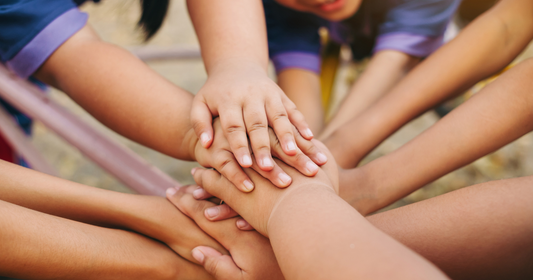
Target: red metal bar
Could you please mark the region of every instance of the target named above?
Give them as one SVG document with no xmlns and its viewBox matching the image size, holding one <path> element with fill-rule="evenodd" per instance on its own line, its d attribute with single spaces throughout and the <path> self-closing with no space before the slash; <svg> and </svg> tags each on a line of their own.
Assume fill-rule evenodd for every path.
<svg viewBox="0 0 533 280">
<path fill-rule="evenodd" d="M 22 129 L 18 126 L 13 118 L 0 106 L 0 132 L 9 145 L 13 149 L 28 162 L 32 169 L 54 176 L 58 176 L 58 172 L 46 161 L 31 143 L 27 136 L 23 133 Z"/>
<path fill-rule="evenodd" d="M 40 121 L 78 149 L 89 158 L 102 167 L 133 190 L 141 194 L 156 195 L 164 196 L 166 189 L 179 184 L 163 172 L 145 162 L 142 158 L 120 144 L 103 135 L 57 104 L 33 85 L 8 71 L 4 66 L 0 66 L 0 96 L 23 112 L 35 119 Z"/>
</svg>

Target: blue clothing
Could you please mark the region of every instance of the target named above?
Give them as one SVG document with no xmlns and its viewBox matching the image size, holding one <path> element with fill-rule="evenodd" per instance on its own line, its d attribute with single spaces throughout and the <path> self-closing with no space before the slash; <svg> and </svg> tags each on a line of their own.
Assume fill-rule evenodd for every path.
<svg viewBox="0 0 533 280">
<path fill-rule="evenodd" d="M 85 25 L 88 17 L 85 13 L 80 12 L 77 7 L 86 0 L 2 0 L 0 4 L 0 61 L 13 72 L 23 78 L 29 78 L 29 81 L 45 90 L 46 86 L 31 76 L 46 60 L 56 49 Z M 31 135 L 32 119 L 0 98 L 0 105 L 11 115 L 26 134 Z M 28 167 L 24 160 L 19 157 L 18 164 Z"/>
<path fill-rule="evenodd" d="M 78 10 L 77 6 L 86 1 L 83 0 L 2 0 L 0 4 L 0 59 L 9 69 L 23 78 L 27 78 L 34 73 L 55 50 L 69 38 L 82 28 L 86 23 L 88 16 Z"/>
<path fill-rule="evenodd" d="M 268 34 L 269 54 L 278 72 L 286 68 L 301 68 L 320 73 L 320 39 L 318 33 L 320 27 L 328 28 L 331 38 L 336 42 L 351 45 L 354 59 L 361 59 L 381 50 L 389 49 L 396 50 L 418 57 L 425 57 L 442 45 L 444 32 L 455 11 L 460 4 L 460 0 L 363 0 L 359 9 L 352 17 L 340 22 L 331 22 L 309 13 L 301 12 L 285 7 L 272 0 L 263 0 Z"/>
</svg>

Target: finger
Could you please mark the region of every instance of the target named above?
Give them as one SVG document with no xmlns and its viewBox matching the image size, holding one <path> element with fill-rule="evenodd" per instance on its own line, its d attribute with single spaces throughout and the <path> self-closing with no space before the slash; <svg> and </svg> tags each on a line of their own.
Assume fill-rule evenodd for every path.
<svg viewBox="0 0 533 280">
<path fill-rule="evenodd" d="M 245 106 L 244 111 L 244 118 L 248 135 L 250 140 L 251 147 L 256 161 L 261 169 L 265 171 L 270 171 L 274 166 L 274 162 L 271 157 L 270 144 L 268 137 L 268 122 L 263 103 L 259 104 L 254 104 Z"/>
<path fill-rule="evenodd" d="M 237 221 L 236 219 L 236 224 L 237 228 L 241 230 L 246 231 L 254 230 L 254 228 L 245 220 L 241 218 L 240 217 Z"/>
<path fill-rule="evenodd" d="M 180 211 L 189 217 L 207 234 L 221 243 L 226 249 L 231 250 L 232 246 L 239 242 L 243 242 L 245 237 L 241 234 L 239 229 L 234 225 L 238 215 L 230 208 L 226 205 L 217 205 L 205 200 L 195 200 L 190 194 L 186 194 L 181 196 L 178 203 Z M 227 219 L 215 222 L 211 221 L 208 217 L 210 215 L 215 217 L 218 215 L 234 216 L 234 218 L 227 218 Z M 214 211 L 215 215 L 209 213 Z M 234 191 L 239 192 L 233 188 L 232 188 Z"/>
<path fill-rule="evenodd" d="M 193 197 L 198 200 L 205 200 L 213 197 L 211 194 L 206 191 L 201 187 L 197 187 L 192 193 Z"/>
<path fill-rule="evenodd" d="M 279 142 L 276 138 L 272 130 L 270 132 L 270 138 L 272 149 L 273 155 L 299 171 L 303 174 L 307 176 L 314 176 L 319 171 L 319 167 L 306 155 L 302 151 L 300 148 L 298 148 L 296 154 L 291 156 L 287 155 L 282 151 L 281 146 Z M 310 142 L 309 145 L 314 146 L 311 142 L 304 139 L 304 141 Z M 280 167 L 279 170 L 283 171 Z M 302 139 L 300 135 L 301 140 Z"/>
<path fill-rule="evenodd" d="M 287 112 L 288 117 L 290 121 L 296 128 L 299 132 L 305 139 L 310 140 L 313 138 L 313 134 L 303 115 L 297 108 L 295 104 L 284 94 L 282 98 L 282 101 Z"/>
<path fill-rule="evenodd" d="M 210 274 L 217 277 L 215 278 L 219 280 L 242 279 L 242 271 L 237 266 L 233 260 L 230 256 L 220 254 L 219 252 L 209 247 L 203 246 L 198 246 L 192 250 L 192 255 L 199 263 L 203 265 L 206 271 Z"/>
<path fill-rule="evenodd" d="M 223 131 L 226 138 L 235 157 L 239 163 L 243 167 L 250 167 L 252 164 L 250 153 L 248 146 L 248 140 L 245 125 L 243 120 L 242 109 L 238 107 L 223 109 L 224 114 L 221 114 L 220 119 Z"/>
<path fill-rule="evenodd" d="M 233 199 L 233 197 L 243 197 L 238 194 L 248 195 L 239 191 L 226 179 L 220 175 L 217 171 L 211 170 L 201 169 L 197 169 L 193 176 L 196 183 L 209 193 L 226 201 L 229 199 Z"/>
<path fill-rule="evenodd" d="M 301 133 L 296 132 L 296 142 L 299 149 L 306 155 L 315 163 L 319 165 L 323 165 L 327 162 L 328 158 L 317 146 L 314 142 L 306 139 L 302 137 Z"/>
<path fill-rule="evenodd" d="M 181 256 L 191 261 L 195 262 L 195 261 L 191 254 L 191 246 L 186 244 L 205 245 L 213 247 L 225 254 L 230 254 L 227 250 L 215 240 L 204 232 L 186 213 L 180 210 L 181 206 L 180 199 L 185 195 L 191 196 L 187 193 L 194 188 L 194 186 L 190 187 L 174 187 L 167 189 L 167 199 L 186 216 L 180 225 L 188 230 L 182 232 L 177 243 L 173 241 L 167 244 L 177 253 Z"/>
<path fill-rule="evenodd" d="M 201 144 L 205 148 L 209 148 L 212 143 L 213 138 L 213 134 L 212 121 L 213 117 L 207 105 L 201 96 L 196 96 L 193 100 L 191 111 L 191 124 Z"/>
<path fill-rule="evenodd" d="M 254 186 L 252 182 L 246 174 L 239 165 L 234 156 L 230 151 L 224 151 L 217 152 L 214 156 L 214 168 L 218 171 L 232 183 L 240 190 L 244 192 L 249 192 L 253 190 Z"/>
<path fill-rule="evenodd" d="M 278 188 L 285 188 L 289 186 L 292 182 L 292 178 L 286 173 L 275 163 L 273 170 L 269 171 L 264 171 L 259 168 L 255 164 L 252 166 L 252 170 L 253 169 L 262 176 L 267 179 Z"/>
<path fill-rule="evenodd" d="M 217 221 L 224 220 L 232 218 L 239 216 L 239 214 L 234 211 L 229 205 L 225 204 L 221 204 L 223 205 L 218 205 L 210 207 L 206 209 L 205 208 L 204 214 L 207 219 L 211 221 Z"/>
<path fill-rule="evenodd" d="M 266 105 L 268 119 L 269 121 L 269 126 L 273 128 L 281 144 L 283 151 L 288 155 L 295 155 L 297 148 L 296 143 L 294 138 L 293 127 L 288 118 L 284 107 L 280 100 L 274 99 L 267 100 L 267 107 Z"/>
</svg>

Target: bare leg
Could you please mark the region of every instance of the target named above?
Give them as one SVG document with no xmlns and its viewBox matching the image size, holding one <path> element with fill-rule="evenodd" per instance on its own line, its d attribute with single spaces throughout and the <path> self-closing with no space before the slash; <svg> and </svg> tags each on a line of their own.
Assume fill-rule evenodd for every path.
<svg viewBox="0 0 533 280">
<path fill-rule="evenodd" d="M 324 124 L 324 111 L 322 106 L 322 102 L 320 88 L 320 79 L 317 74 L 306 70 L 293 68 L 295 69 L 286 69 L 279 73 L 278 78 L 278 83 L 280 87 L 295 104 L 300 112 L 303 114 L 313 133 L 317 135 L 322 131 Z"/>
<path fill-rule="evenodd" d="M 533 176 L 490 182 L 473 186 L 420 202 L 368 217 L 369 222 L 434 263 L 453 279 L 533 279 Z"/>
</svg>

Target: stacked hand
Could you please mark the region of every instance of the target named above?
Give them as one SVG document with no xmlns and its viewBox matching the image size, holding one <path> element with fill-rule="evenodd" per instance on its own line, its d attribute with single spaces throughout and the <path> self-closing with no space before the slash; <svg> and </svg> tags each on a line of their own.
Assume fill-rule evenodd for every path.
<svg viewBox="0 0 533 280">
<path fill-rule="evenodd" d="M 248 192 L 252 191 L 254 187 L 253 183 L 243 170 L 236 159 L 236 157 L 232 151 L 230 143 L 224 134 L 221 120 L 218 118 L 213 121 L 214 134 L 214 138 L 209 148 L 204 148 L 198 141 L 195 147 L 195 155 L 196 159 L 202 166 L 215 168 L 218 171 L 239 189 L 244 192 Z M 282 144 L 276 136 L 273 129 L 268 128 L 266 138 L 261 140 L 267 140 L 272 150 L 272 156 L 278 158 L 307 176 L 314 176 L 319 170 L 317 164 L 322 165 L 327 162 L 327 157 L 321 150 L 326 148 L 319 148 L 312 142 L 302 137 L 294 127 L 293 131 L 296 141 L 297 147 L 292 155 L 288 155 L 283 149 Z M 283 188 L 289 186 L 292 180 L 290 176 L 273 161 L 270 170 L 265 171 L 254 158 L 254 169 L 264 177 L 270 180 L 275 186 Z"/>
</svg>

